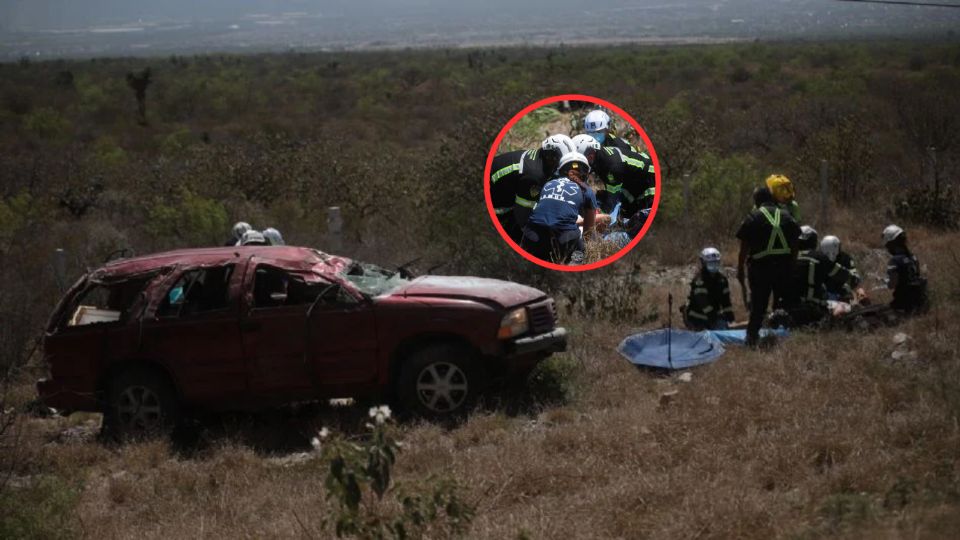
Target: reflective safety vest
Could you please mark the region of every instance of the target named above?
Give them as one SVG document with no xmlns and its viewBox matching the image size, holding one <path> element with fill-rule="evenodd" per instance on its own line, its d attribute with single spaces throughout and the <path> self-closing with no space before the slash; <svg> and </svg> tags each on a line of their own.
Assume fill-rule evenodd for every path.
<svg viewBox="0 0 960 540">
<path fill-rule="evenodd" d="M 781 219 L 781 211 L 779 208 L 775 209 L 772 216 L 770 212 L 767 208 L 762 206 L 758 209 L 772 227 L 766 249 L 751 255 L 751 259 L 755 260 L 770 256 L 781 255 L 787 255 L 791 253 L 791 249 L 784 235 L 780 225 Z"/>
</svg>

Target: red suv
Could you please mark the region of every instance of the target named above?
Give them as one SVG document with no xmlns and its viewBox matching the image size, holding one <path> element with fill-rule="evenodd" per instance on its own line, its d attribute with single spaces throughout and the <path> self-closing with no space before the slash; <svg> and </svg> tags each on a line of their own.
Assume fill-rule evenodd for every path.
<svg viewBox="0 0 960 540">
<path fill-rule="evenodd" d="M 538 290 L 510 282 L 470 277 L 425 276 L 413 279 L 398 272 L 300 247 L 259 246 L 179 250 L 112 262 L 82 277 L 61 300 L 47 326 L 43 351 L 51 369 L 51 379 L 38 381 L 39 396 L 50 406 L 67 411 L 103 411 L 107 428 L 126 435 L 172 425 L 185 410 L 247 410 L 326 398 L 390 396 L 412 411 L 427 416 L 458 414 L 468 409 L 491 378 L 528 373 L 541 359 L 566 348 L 566 330 L 555 325 L 554 301 Z"/>
</svg>

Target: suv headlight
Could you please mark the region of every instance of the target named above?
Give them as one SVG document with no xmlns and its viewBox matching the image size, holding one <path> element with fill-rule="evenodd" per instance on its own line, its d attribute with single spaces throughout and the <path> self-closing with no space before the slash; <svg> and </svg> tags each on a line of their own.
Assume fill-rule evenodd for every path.
<svg viewBox="0 0 960 540">
<path fill-rule="evenodd" d="M 521 335 L 529 330 L 529 323 L 526 308 L 517 308 L 507 313 L 502 320 L 498 333 L 499 339 L 506 339 Z"/>
</svg>

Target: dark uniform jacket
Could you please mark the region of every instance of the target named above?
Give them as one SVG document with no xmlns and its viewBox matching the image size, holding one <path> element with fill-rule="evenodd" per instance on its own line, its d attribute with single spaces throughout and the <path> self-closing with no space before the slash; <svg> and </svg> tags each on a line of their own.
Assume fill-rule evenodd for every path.
<svg viewBox="0 0 960 540">
<path fill-rule="evenodd" d="M 651 159 L 647 154 L 634 152 L 611 147 L 603 147 L 597 154 L 593 166 L 594 171 L 605 184 L 606 191 L 614 195 L 619 194 L 622 202 L 621 215 L 630 216 L 640 210 L 651 208 L 656 192 L 656 180 L 655 169 Z"/>
<path fill-rule="evenodd" d="M 616 135 L 608 132 L 604 139 L 602 146 L 605 147 L 617 148 L 625 152 L 640 154 L 641 153 L 638 149 L 627 141 L 627 140 Z"/>
<path fill-rule="evenodd" d="M 826 300 L 827 284 L 841 288 L 851 282 L 851 274 L 837 262 L 832 261 L 822 252 L 818 250 L 800 251 L 794 264 L 790 292 L 790 297 L 786 299 L 786 305 L 791 306 L 802 304 L 811 304 L 826 308 Z"/>
<path fill-rule="evenodd" d="M 891 306 L 895 309 L 911 312 L 923 309 L 927 303 L 927 280 L 921 275 L 919 261 L 915 255 L 908 251 L 901 254 L 895 255 L 890 259 L 887 269 L 888 276 L 891 280 L 896 276 L 896 287 L 894 288 Z"/>
<path fill-rule="evenodd" d="M 777 262 L 784 263 L 789 261 L 792 250 L 796 248 L 799 242 L 800 228 L 796 221 L 786 212 L 771 203 L 754 209 L 742 223 L 736 235 L 737 238 L 746 242 L 748 246 L 750 255 L 749 262 L 750 266 Z"/>
<path fill-rule="evenodd" d="M 730 299 L 730 292 L 728 280 L 721 272 L 712 273 L 702 270 L 691 282 L 686 311 L 686 322 L 688 327 L 695 330 L 710 329 L 715 329 L 720 321 L 733 322 L 734 316 Z"/>
<path fill-rule="evenodd" d="M 522 225 L 536 204 L 541 187 L 552 175 L 554 171 L 546 171 L 541 157 L 541 149 L 509 152 L 495 156 L 491 169 L 491 198 L 496 213 L 500 215 L 510 212 L 515 209 L 523 213 L 522 219 L 518 219 L 518 223 Z"/>
<path fill-rule="evenodd" d="M 857 268 L 854 259 L 847 253 L 842 251 L 838 253 L 835 262 L 845 269 L 850 275 L 850 279 L 847 283 L 838 284 L 832 280 L 826 283 L 827 292 L 831 294 L 836 295 L 842 300 L 847 301 L 853 298 L 853 289 L 857 287 L 862 280 Z"/>
</svg>

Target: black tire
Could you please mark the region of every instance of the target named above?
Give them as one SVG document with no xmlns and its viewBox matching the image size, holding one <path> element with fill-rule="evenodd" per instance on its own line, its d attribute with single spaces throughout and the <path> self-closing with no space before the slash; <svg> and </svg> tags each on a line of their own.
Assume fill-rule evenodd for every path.
<svg viewBox="0 0 960 540">
<path fill-rule="evenodd" d="M 452 343 L 435 343 L 417 350 L 408 357 L 402 366 L 396 389 L 401 405 L 405 411 L 418 416 L 433 419 L 453 419 L 462 417 L 472 410 L 485 388 L 486 378 L 476 352 L 467 347 Z"/>
<path fill-rule="evenodd" d="M 104 432 L 111 438 L 122 441 L 168 436 L 181 419 L 181 408 L 177 394 L 168 377 L 157 369 L 144 366 L 135 366 L 123 371 L 110 382 L 104 414 Z"/>
</svg>

